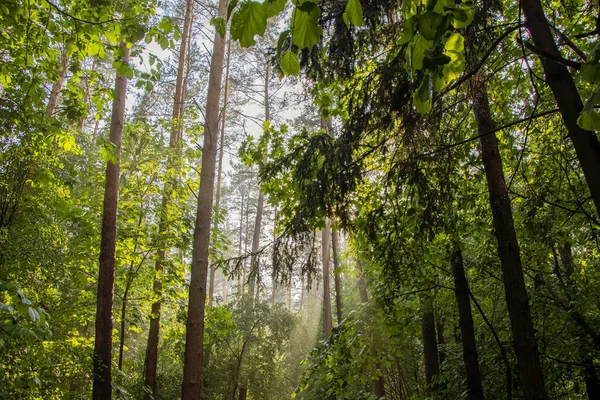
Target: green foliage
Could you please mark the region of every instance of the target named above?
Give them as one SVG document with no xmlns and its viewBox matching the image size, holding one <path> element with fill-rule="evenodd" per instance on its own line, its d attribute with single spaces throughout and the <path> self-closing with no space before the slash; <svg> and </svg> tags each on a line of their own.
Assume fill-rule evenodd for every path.
<svg viewBox="0 0 600 400">
<path fill-rule="evenodd" d="M 268 2 L 262 3 L 254 1 L 243 1 L 231 18 L 231 35 L 234 40 L 239 40 L 241 45 L 244 47 L 248 47 L 253 45 L 256 43 L 254 37 L 257 35 L 264 35 L 267 24 L 267 6 Z"/>
<path fill-rule="evenodd" d="M 298 75 L 300 71 L 300 65 L 297 57 L 294 53 L 290 51 L 286 51 L 281 58 L 281 67 L 286 75 Z"/>
</svg>

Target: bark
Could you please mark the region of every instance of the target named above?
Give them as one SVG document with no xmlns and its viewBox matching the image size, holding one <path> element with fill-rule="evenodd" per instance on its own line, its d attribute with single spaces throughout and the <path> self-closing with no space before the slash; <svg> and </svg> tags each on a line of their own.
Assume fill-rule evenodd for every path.
<svg viewBox="0 0 600 400">
<path fill-rule="evenodd" d="M 240 210 L 239 232 L 238 249 L 238 258 L 242 256 L 243 233 L 244 211 L 244 194 L 243 188 L 241 191 Z M 240 294 L 242 293 L 242 281 L 238 272 L 238 286 L 237 293 Z"/>
<path fill-rule="evenodd" d="M 241 387 L 239 391 L 239 395 L 238 399 L 241 400 L 246 400 L 247 396 L 247 388 L 245 387 Z"/>
<path fill-rule="evenodd" d="M 70 58 L 67 54 L 63 54 L 60 64 L 60 68 L 58 72 L 58 79 L 53 84 L 48 103 L 47 110 L 47 115 L 52 116 L 55 112 L 60 96 L 60 92 L 64 84 L 68 64 Z"/>
<path fill-rule="evenodd" d="M 585 368 L 585 381 L 587 394 L 589 400 L 596 400 L 600 399 L 600 383 L 597 376 L 596 369 L 593 364 L 593 360 L 585 360 L 588 365 Z"/>
<path fill-rule="evenodd" d="M 451 256 L 450 264 L 453 275 L 455 288 L 455 295 L 458 307 L 460 328 L 462 340 L 463 360 L 466 368 L 467 388 L 469 399 L 474 400 L 484 400 L 484 394 L 482 386 L 478 360 L 478 356 L 472 312 L 470 301 L 469 288 L 468 283 L 463 265 L 461 251 L 457 250 Z"/>
<path fill-rule="evenodd" d="M 186 343 L 184 359 L 184 373 L 182 387 L 182 400 L 200 399 L 203 373 L 203 346 L 204 320 L 206 297 L 211 220 L 217 152 L 219 113 L 219 105 L 225 48 L 225 39 L 215 32 L 208 89 L 202 163 L 198 199 L 197 213 L 194 232 L 192 262 L 190 280 L 188 315 L 186 330 Z M 219 16 L 224 17 L 227 9 L 227 0 L 219 0 Z"/>
<path fill-rule="evenodd" d="M 217 210 L 220 208 L 221 198 L 222 173 L 223 167 L 223 161 L 225 142 L 226 115 L 228 98 L 228 86 L 230 67 L 230 62 L 231 40 L 228 42 L 227 52 L 226 71 L 225 78 L 223 100 L 223 104 L 221 116 L 221 121 L 219 145 L 219 155 L 215 201 L 215 207 Z M 214 293 L 216 266 L 211 264 L 209 284 L 209 305 L 212 306 Z M 225 301 L 227 290 L 227 280 L 224 276 L 223 293 L 223 301 Z M 214 219 L 214 230 L 218 230 L 218 220 Z"/>
<path fill-rule="evenodd" d="M 355 267 L 358 272 L 358 282 L 359 288 L 360 300 L 363 304 L 368 302 L 368 296 L 366 288 L 366 283 L 363 275 L 363 271 L 361 262 L 357 258 L 355 265 Z M 380 374 L 377 379 L 373 383 L 373 392 L 378 398 L 384 398 L 385 394 L 385 380 L 383 374 Z M 375 367 L 377 371 L 381 371 L 381 366 L 379 362 L 375 361 Z M 372 359 L 377 360 L 377 354 L 374 348 L 372 351 Z"/>
<path fill-rule="evenodd" d="M 421 295 L 421 302 L 423 310 L 422 323 L 422 335 L 425 370 L 425 375 L 427 386 L 427 393 L 430 394 L 434 393 L 437 389 L 437 385 L 435 384 L 434 380 L 439 373 L 438 353 L 435 326 L 435 322 L 433 304 L 432 298 L 426 295 Z"/>
<path fill-rule="evenodd" d="M 119 346 L 118 369 L 122 371 L 123 369 L 123 364 L 125 341 L 126 316 L 127 305 L 129 292 L 132 283 L 132 279 L 128 279 L 122 300 L 121 315 L 120 338 Z M 130 267 L 131 271 L 133 268 L 133 264 Z"/>
<path fill-rule="evenodd" d="M 147 345 L 144 366 L 144 384 L 151 390 L 143 396 L 145 400 L 150 400 L 156 392 L 157 384 L 156 377 L 158 358 L 158 349 L 162 300 L 162 277 L 164 273 L 164 262 L 167 251 L 167 244 L 163 241 L 157 251 L 155 265 L 155 274 L 153 282 L 153 300 L 151 311 Z M 189 51 L 193 9 L 193 0 L 187 0 L 182 37 L 182 42 L 180 46 L 178 68 L 172 116 L 172 126 L 170 134 L 169 147 L 171 151 L 168 157 L 167 164 L 168 168 L 178 169 L 178 152 L 179 144 L 182 138 L 182 121 L 185 92 L 185 69 L 186 55 Z M 165 190 L 162 196 L 158 236 L 164 235 L 168 229 L 168 210 L 171 199 L 174 182 L 166 181 Z"/>
<path fill-rule="evenodd" d="M 545 15 L 540 0 L 523 0 L 521 4 L 526 21 L 526 26 L 529 31 L 536 48 L 549 57 L 540 57 L 547 83 L 554 95 L 563 120 L 572 141 L 593 201 L 595 205 L 597 213 L 600 213 L 600 143 L 595 133 L 584 129 L 578 126 L 577 120 L 583 107 L 582 101 L 572 76 L 566 66 L 549 58 L 562 58 Z"/>
<path fill-rule="evenodd" d="M 260 235 L 262 226 L 262 217 L 264 205 L 264 193 L 259 188 L 259 194 L 257 206 L 252 245 L 251 252 L 252 250 L 251 261 L 251 271 L 249 275 L 249 291 L 251 296 L 254 296 L 255 286 L 259 272 L 259 261 L 258 252 L 260 240 Z M 265 76 L 264 95 L 265 121 L 270 121 L 269 87 L 269 82 L 270 66 L 268 62 L 267 63 Z M 266 161 L 266 157 L 264 157 L 262 162 Z M 256 294 L 258 297 L 258 290 Z"/>
<path fill-rule="evenodd" d="M 367 303 L 368 301 L 368 296 L 366 288 L 366 283 L 364 278 L 362 265 L 360 261 L 356 260 L 355 268 L 356 268 L 359 273 L 358 283 L 359 285 L 359 291 L 360 299 L 362 303 Z"/>
<path fill-rule="evenodd" d="M 438 345 L 445 345 L 446 341 L 444 333 L 445 333 L 445 329 L 444 324 L 442 318 L 438 318 L 436 325 L 437 339 Z M 438 350 L 439 356 L 439 365 L 441 366 L 444 362 L 446 358 L 446 354 L 443 347 L 439 347 L 441 348 Z"/>
<path fill-rule="evenodd" d="M 108 160 L 105 175 L 105 190 L 104 194 L 98 281 L 96 319 L 95 326 L 96 332 L 93 359 L 93 388 L 92 395 L 94 400 L 110 399 L 112 394 L 111 381 L 112 339 L 112 330 L 113 326 L 112 311 L 114 291 L 115 254 L 116 242 L 116 230 L 118 203 L 120 161 L 115 164 Z M 115 97 L 113 102 L 109 137 L 111 142 L 116 146 L 115 151 L 117 158 L 120 156 L 127 90 L 127 77 L 123 75 L 117 77 L 115 81 Z M 123 53 L 120 62 L 128 63 L 130 50 L 122 42 L 120 46 Z"/>
<path fill-rule="evenodd" d="M 567 241 L 559 248 L 559 252 L 562 263 L 565 271 L 566 280 L 570 280 L 574 271 L 574 265 L 571 247 Z"/>
<path fill-rule="evenodd" d="M 259 274 L 259 259 L 258 254 L 262 221 L 262 217 L 264 205 L 264 195 L 262 191 L 259 191 L 259 195 L 257 205 L 257 210 L 255 220 L 251 250 L 251 261 L 250 272 L 248 277 L 249 281 L 249 294 L 253 297 L 259 293 L 257 293 L 256 285 Z"/>
<path fill-rule="evenodd" d="M 473 104 L 473 110 L 479 134 L 482 159 L 486 176 L 497 244 L 498 252 L 502 269 L 506 301 L 511 324 L 515 351 L 517 358 L 525 400 L 536 400 L 547 399 L 542 372 L 523 274 L 519 247 L 514 227 L 512 213 L 496 136 L 492 133 L 494 129 L 494 124 L 491 115 L 488 97 L 483 78 L 478 74 L 471 80 L 471 92 Z"/>
<path fill-rule="evenodd" d="M 339 248 L 338 237 L 338 232 L 334 229 L 332 229 L 332 251 L 333 255 L 334 277 L 335 298 L 336 304 L 336 311 L 338 324 L 342 322 L 343 317 L 342 308 L 342 303 L 341 282 L 341 278 L 339 269 L 338 256 Z"/>
<path fill-rule="evenodd" d="M 332 313 L 331 306 L 330 283 L 330 273 L 329 269 L 330 259 L 330 250 L 331 224 L 329 218 L 326 217 L 325 226 L 322 232 L 323 280 L 323 336 L 326 340 L 332 332 Z"/>
</svg>

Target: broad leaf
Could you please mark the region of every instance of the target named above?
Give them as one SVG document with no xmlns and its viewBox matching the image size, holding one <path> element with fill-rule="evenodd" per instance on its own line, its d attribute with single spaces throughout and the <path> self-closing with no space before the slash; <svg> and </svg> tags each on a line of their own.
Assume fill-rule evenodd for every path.
<svg viewBox="0 0 600 400">
<path fill-rule="evenodd" d="M 417 25 L 418 30 L 426 39 L 430 40 L 434 40 L 438 34 L 438 30 L 442 31 L 446 28 L 443 24 L 444 20 L 443 16 L 437 13 L 429 11 L 419 17 Z M 443 30 L 437 28 L 443 28 Z"/>
<path fill-rule="evenodd" d="M 322 32 L 322 28 L 318 23 L 318 19 L 320 15 L 320 11 L 317 5 L 314 3 L 306 1 L 301 6 L 294 9 L 292 16 L 292 40 L 295 45 L 302 49 L 305 48 L 311 48 L 319 42 Z"/>
<path fill-rule="evenodd" d="M 415 107 L 420 114 L 427 114 L 431 110 L 432 104 L 432 94 L 431 81 L 430 74 L 426 74 L 422 82 L 417 91 L 413 93 L 413 103 Z"/>
<path fill-rule="evenodd" d="M 233 14 L 231 22 L 231 34 L 232 38 L 239 41 L 242 47 L 249 47 L 255 44 L 255 35 L 263 35 L 266 29 L 266 23 L 267 17 L 266 10 L 262 3 L 259 3 L 255 1 L 246 1 L 240 5 L 240 8 Z"/>
<path fill-rule="evenodd" d="M 287 0 L 269 0 L 265 1 L 264 5 L 266 9 L 267 18 L 270 18 L 275 16 L 281 13 L 285 8 L 285 6 L 287 2 Z"/>
<path fill-rule="evenodd" d="M 444 85 L 459 77 L 463 72 L 465 67 L 464 48 L 464 37 L 458 33 L 452 33 L 447 40 L 444 46 L 445 52 L 444 54 L 450 58 L 450 61 L 443 67 Z"/>
<path fill-rule="evenodd" d="M 363 22 L 363 11 L 362 6 L 359 0 L 348 0 L 343 17 L 344 21 L 349 28 L 350 24 L 357 26 L 361 26 Z"/>
<path fill-rule="evenodd" d="M 210 24 L 215 26 L 216 30 L 222 38 L 225 38 L 226 24 L 225 20 L 221 17 L 215 17 L 210 20 Z"/>
<path fill-rule="evenodd" d="M 425 57 L 425 52 L 432 48 L 433 42 L 427 39 L 420 35 L 417 35 L 413 38 L 412 42 L 406 51 L 406 57 L 407 61 L 411 68 L 415 71 L 423 69 L 423 61 Z"/>
<path fill-rule="evenodd" d="M 290 51 L 286 51 L 283 55 L 281 59 L 281 67 L 286 75 L 298 75 L 300 71 L 300 67 L 297 55 Z"/>
</svg>

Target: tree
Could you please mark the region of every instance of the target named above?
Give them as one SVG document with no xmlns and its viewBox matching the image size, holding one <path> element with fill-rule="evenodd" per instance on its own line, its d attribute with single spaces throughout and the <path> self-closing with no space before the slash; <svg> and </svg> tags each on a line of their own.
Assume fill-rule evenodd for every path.
<svg viewBox="0 0 600 400">
<path fill-rule="evenodd" d="M 112 332 L 113 324 L 112 310 L 114 290 L 115 257 L 119 182 L 119 174 L 120 166 L 119 162 L 125 113 L 125 105 L 127 90 L 127 75 L 124 73 L 117 76 L 115 83 L 115 98 L 113 102 L 110 130 L 111 155 L 106 164 L 105 185 L 100 252 L 99 261 L 96 321 L 96 331 L 93 360 L 94 368 L 94 382 L 92 395 L 94 399 L 110 399 L 112 395 L 112 377 L 111 373 L 112 365 Z M 128 66 L 130 50 L 126 43 L 121 43 L 119 50 L 120 65 Z"/>
<path fill-rule="evenodd" d="M 182 399 L 200 399 L 202 380 L 204 317 L 207 290 L 206 286 L 207 282 L 211 219 L 216 163 L 216 149 L 218 141 L 219 103 L 221 87 L 222 69 L 224 60 L 225 46 L 224 32 L 215 31 L 211 63 L 207 102 L 202 162 L 196 219 L 194 233 L 191 275 L 190 280 L 188 315 L 186 327 L 186 344 L 182 390 Z M 220 0 L 218 14 L 221 18 L 225 16 L 227 4 L 226 0 Z"/>
<path fill-rule="evenodd" d="M 481 380 L 473 320 L 470 302 L 470 293 L 468 283 L 463 265 L 462 254 L 460 250 L 456 250 L 451 256 L 450 263 L 454 281 L 456 301 L 458 306 L 460 327 L 463 352 L 463 359 L 465 364 L 469 399 L 484 399 L 484 395 Z"/>
<path fill-rule="evenodd" d="M 181 160 L 181 145 L 183 126 L 182 120 L 183 116 L 185 92 L 184 79 L 186 75 L 185 64 L 190 45 L 193 6 L 193 2 L 189 0 L 186 4 L 181 44 L 179 49 L 178 64 L 172 115 L 172 124 L 169 142 L 170 151 L 167 162 L 167 173 L 171 176 L 165 184 L 160 213 L 159 235 L 164 234 L 168 227 L 168 211 L 173 193 L 173 189 Z M 167 243 L 163 241 L 157 253 L 155 263 L 155 275 L 153 286 L 154 300 L 152 304 L 150 320 L 150 328 L 148 334 L 148 341 L 144 366 L 144 384 L 150 388 L 150 393 L 146 394 L 145 398 L 150 400 L 150 395 L 156 393 L 156 374 L 158 359 L 158 348 L 160 325 L 160 318 L 162 299 L 162 278 L 164 274 L 163 264 L 167 253 Z"/>
</svg>

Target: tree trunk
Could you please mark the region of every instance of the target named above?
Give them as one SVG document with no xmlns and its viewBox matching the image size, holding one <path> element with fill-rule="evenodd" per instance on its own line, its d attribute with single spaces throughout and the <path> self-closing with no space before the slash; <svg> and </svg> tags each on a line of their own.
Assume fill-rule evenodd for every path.
<svg viewBox="0 0 600 400">
<path fill-rule="evenodd" d="M 362 264 L 357 258 L 356 262 L 355 267 L 359 274 L 358 281 L 359 288 L 359 292 L 361 303 L 367 303 L 368 301 L 368 296 L 366 287 L 366 283 L 364 278 Z"/>
<path fill-rule="evenodd" d="M 572 252 L 570 244 L 566 242 L 561 246 L 559 247 L 559 251 L 560 257 L 564 268 L 566 280 L 568 281 L 570 280 L 574 271 L 574 266 Z"/>
<path fill-rule="evenodd" d="M 262 221 L 262 217 L 264 205 L 264 195 L 262 191 L 259 191 L 259 195 L 257 205 L 257 210 L 255 220 L 251 250 L 251 262 L 249 276 L 248 275 L 249 283 L 249 292 L 252 297 L 256 295 L 255 291 L 260 271 L 259 270 L 259 259 L 258 254 Z"/>
<path fill-rule="evenodd" d="M 589 400 L 596 400 L 600 399 L 600 383 L 597 376 L 596 369 L 591 359 L 585 360 L 585 362 L 589 365 L 585 367 L 585 381 L 587 394 Z"/>
<path fill-rule="evenodd" d="M 331 306 L 330 283 L 330 272 L 329 268 L 330 260 L 330 251 L 331 223 L 328 217 L 326 218 L 325 222 L 325 226 L 322 231 L 323 273 L 323 336 L 325 340 L 330 336 L 332 329 L 332 313 Z"/>
<path fill-rule="evenodd" d="M 120 338 L 119 346 L 118 369 L 122 371 L 123 369 L 123 361 L 125 342 L 126 315 L 127 305 L 129 290 L 132 282 L 128 280 L 123 296 L 122 300 L 121 315 Z M 133 262 L 130 268 L 133 269 Z"/>
<path fill-rule="evenodd" d="M 358 283 L 359 289 L 360 301 L 364 304 L 368 302 L 368 296 L 366 288 L 366 283 L 364 278 L 362 264 L 357 258 L 355 261 L 355 268 L 358 273 Z M 378 378 L 373 382 L 373 392 L 378 399 L 384 398 L 385 394 L 385 380 L 383 374 L 379 374 Z M 375 367 L 377 371 L 381 371 L 381 366 L 379 361 L 375 361 Z M 373 347 L 372 352 L 372 356 L 373 360 L 377 360 L 378 358 L 375 350 Z"/>
<path fill-rule="evenodd" d="M 503 279 L 508 311 L 511 323 L 515 351 L 519 365 L 521 382 L 526 400 L 536 400 L 547 399 L 542 372 L 523 274 L 519 248 L 514 227 L 510 201 L 508 194 L 496 136 L 493 132 L 494 127 L 483 77 L 478 74 L 471 80 L 471 91 L 474 115 L 480 137 L 481 154 L 487 181 L 490 205 L 492 212 L 499 257 L 503 273 Z"/>
<path fill-rule="evenodd" d="M 246 400 L 247 396 L 247 388 L 244 386 L 242 386 L 239 391 L 239 395 L 238 399 L 241 400 Z"/>
<path fill-rule="evenodd" d="M 338 238 L 339 238 L 337 230 L 332 229 L 332 251 L 333 255 L 334 277 L 335 298 L 336 304 L 336 308 L 337 320 L 338 324 L 342 322 L 343 317 L 342 308 L 342 303 L 341 282 L 341 278 L 339 268 L 339 261 L 338 257 L 339 247 Z"/>
<path fill-rule="evenodd" d="M 150 393 L 145 393 L 144 400 L 150 400 L 152 395 L 156 394 L 156 375 L 158 359 L 158 345 L 159 341 L 162 298 L 162 279 L 164 272 L 164 262 L 167 251 L 167 244 L 163 241 L 157 251 L 155 266 L 155 274 L 153 282 L 153 302 L 151 308 L 150 322 L 144 366 L 144 384 L 150 389 Z M 175 93 L 172 116 L 172 124 L 169 143 L 169 148 L 173 153 L 168 154 L 167 167 L 178 171 L 179 158 L 178 154 L 179 144 L 181 142 L 183 130 L 182 121 L 186 84 L 184 83 L 185 73 L 186 53 L 189 51 L 193 9 L 193 0 L 187 0 L 182 37 L 182 42 L 180 46 Z M 174 176 L 166 180 L 161 206 L 158 236 L 164 235 L 168 229 L 168 210 L 175 182 L 169 180 L 175 180 Z"/>
<path fill-rule="evenodd" d="M 96 331 L 93 359 L 93 390 L 92 395 L 94 400 L 110 399 L 112 394 L 111 379 L 112 344 L 112 331 L 113 325 L 112 312 L 114 289 L 115 256 L 120 164 L 119 159 L 115 165 L 109 160 L 106 167 L 106 172 L 101 235 L 101 245 L 99 259 L 99 268 L 96 319 L 95 327 Z M 118 160 L 120 156 L 127 90 L 127 75 L 120 75 L 115 79 L 115 97 L 113 103 L 110 128 L 110 142 L 115 145 L 115 154 Z M 123 53 L 120 61 L 128 64 L 130 49 L 122 42 L 120 48 Z"/>
<path fill-rule="evenodd" d="M 600 143 L 595 133 L 579 127 L 577 120 L 583 107 L 582 101 L 572 76 L 566 66 L 541 55 L 540 59 L 545 73 L 546 81 L 553 93 L 565 125 L 572 141 L 593 201 L 595 205 L 597 213 L 600 213 Z M 523 0 L 521 4 L 526 21 L 526 26 L 537 49 L 551 57 L 563 58 L 556 44 L 543 10 L 540 0 Z"/>
<path fill-rule="evenodd" d="M 421 298 L 421 304 L 423 309 L 422 324 L 422 333 L 423 347 L 425 370 L 425 374 L 427 386 L 427 393 L 430 394 L 434 393 L 437 389 L 437 384 L 433 381 L 439 373 L 438 353 L 435 326 L 435 321 L 433 305 L 433 300 L 430 296 L 422 295 Z"/>
<path fill-rule="evenodd" d="M 203 372 L 203 348 L 204 318 L 207 290 L 206 286 L 207 282 L 212 206 L 215 179 L 216 153 L 219 116 L 221 83 L 225 49 L 225 39 L 216 31 L 212 55 L 207 99 L 205 129 L 203 145 L 203 152 L 197 212 L 194 234 L 192 262 L 190 280 L 188 315 L 186 329 L 186 345 L 184 359 L 184 373 L 182 387 L 182 400 L 195 399 L 200 400 Z M 227 0 L 220 0 L 218 16 L 224 17 L 227 9 Z"/>
<path fill-rule="evenodd" d="M 47 110 L 47 115 L 51 117 L 54 113 L 59 101 L 60 96 L 60 92 L 64 84 L 67 68 L 69 61 L 70 57 L 66 53 L 62 55 L 60 66 L 58 73 L 58 77 L 57 81 L 53 84 L 48 103 Z"/>
<path fill-rule="evenodd" d="M 466 274 L 464 270 L 461 251 L 457 250 L 451 256 L 450 264 L 453 275 L 455 287 L 455 295 L 458 306 L 459 316 L 459 323 L 462 337 L 463 359 L 466 367 L 467 387 L 469 399 L 474 400 L 484 400 L 484 394 L 481 382 L 481 377 L 479 367 L 474 326 L 471 307 L 468 282 L 466 278 Z"/>
<path fill-rule="evenodd" d="M 264 193 L 259 188 L 259 194 L 254 229 L 252 245 L 251 266 L 251 270 L 249 276 L 249 289 L 251 296 L 254 296 L 255 286 L 259 273 L 259 258 L 257 253 L 259 248 L 263 209 L 264 207 Z M 270 121 L 269 89 L 269 83 L 270 65 L 267 61 L 266 67 L 264 91 L 264 99 L 265 121 Z M 266 156 L 264 156 L 263 161 L 266 161 Z M 258 297 L 258 292 L 256 294 Z"/>
<path fill-rule="evenodd" d="M 221 121 L 219 145 L 219 155 L 215 201 L 215 209 L 219 210 L 221 201 L 221 196 L 222 174 L 225 139 L 226 116 L 228 97 L 228 86 L 230 67 L 231 39 L 228 44 L 227 51 L 226 71 L 225 78 L 223 100 L 223 106 L 221 116 Z M 216 266 L 213 264 L 210 269 L 209 290 L 209 305 L 212 306 L 213 302 Z M 223 298 L 225 302 L 226 292 L 227 294 L 227 282 L 226 277 L 224 277 L 223 292 Z M 218 227 L 218 221 L 215 217 L 214 224 L 214 230 L 217 231 Z"/>
<path fill-rule="evenodd" d="M 441 317 L 437 319 L 436 326 L 437 338 L 437 342 L 439 346 L 442 346 L 446 344 L 445 335 L 444 336 L 445 331 L 444 322 L 443 324 L 443 319 Z M 445 348 L 441 347 L 438 351 L 439 355 L 439 365 L 442 366 L 446 358 L 446 354 L 444 349 Z"/>
</svg>

